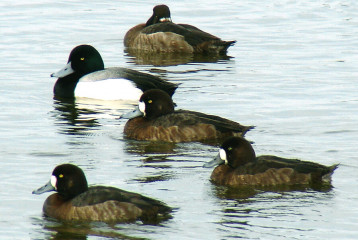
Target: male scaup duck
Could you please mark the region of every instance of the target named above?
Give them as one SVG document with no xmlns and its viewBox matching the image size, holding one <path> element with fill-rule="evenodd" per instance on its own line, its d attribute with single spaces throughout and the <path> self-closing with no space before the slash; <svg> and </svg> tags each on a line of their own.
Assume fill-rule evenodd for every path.
<svg viewBox="0 0 358 240">
<path fill-rule="evenodd" d="M 124 128 L 124 135 L 130 139 L 143 140 L 163 141 L 170 142 L 189 142 L 193 141 L 204 142 L 208 142 L 222 139 L 229 136 L 243 136 L 249 130 L 253 128 L 252 126 L 243 126 L 236 122 L 216 116 L 187 110 L 174 110 L 175 105 L 169 95 L 163 91 L 158 89 L 154 89 L 144 92 L 140 99 L 138 107 L 132 112 L 123 115 L 122 117 L 129 119 Z"/>
<path fill-rule="evenodd" d="M 154 88 L 159 88 L 165 91 L 170 95 L 173 95 L 177 87 L 177 85 L 165 81 L 155 76 L 148 74 L 125 68 L 115 67 L 105 69 L 101 55 L 95 48 L 89 45 L 79 45 L 72 50 L 69 57 L 67 65 L 58 72 L 51 75 L 53 77 L 58 77 L 54 87 L 54 94 L 56 98 L 68 98 L 83 97 L 106 100 L 138 100 L 142 93 L 146 90 Z"/>
<path fill-rule="evenodd" d="M 205 164 L 204 167 L 211 167 L 218 165 L 211 174 L 211 181 L 216 184 L 237 187 L 253 186 L 262 187 L 297 186 L 303 185 L 310 186 L 317 186 L 330 185 L 331 181 L 331 176 L 339 164 L 333 165 L 328 167 L 320 164 L 307 161 L 303 161 L 296 159 L 287 159 L 275 156 L 267 155 L 256 157 L 255 152 L 250 143 L 246 139 L 239 137 L 229 137 L 221 146 L 218 156 L 211 161 Z"/>
<path fill-rule="evenodd" d="M 124 37 L 124 45 L 129 48 L 141 51 L 152 52 L 168 52 L 195 53 L 226 54 L 228 48 L 233 45 L 236 41 L 224 41 L 219 38 L 201 30 L 191 25 L 185 24 L 176 24 L 171 21 L 169 6 L 163 5 L 158 5 L 153 8 L 153 14 L 146 23 L 137 25 L 129 30 Z"/>
<path fill-rule="evenodd" d="M 70 164 L 63 164 L 56 167 L 53 171 L 50 181 L 42 187 L 33 191 L 33 194 L 41 194 L 45 192 L 54 191 L 58 192 L 49 196 L 44 203 L 43 208 L 44 215 L 63 221 L 90 221 L 113 222 L 133 222 L 140 219 L 143 223 L 157 223 L 161 220 L 169 219 L 172 209 L 160 201 L 149 198 L 139 194 L 122 190 L 117 188 L 104 186 L 94 186 L 88 187 L 86 178 L 84 172 L 77 166 Z"/>
</svg>

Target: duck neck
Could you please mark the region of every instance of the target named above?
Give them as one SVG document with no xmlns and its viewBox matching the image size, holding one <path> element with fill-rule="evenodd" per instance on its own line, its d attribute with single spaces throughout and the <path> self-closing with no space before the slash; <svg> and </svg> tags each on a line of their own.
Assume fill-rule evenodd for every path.
<svg viewBox="0 0 358 240">
<path fill-rule="evenodd" d="M 64 98 L 74 98 L 75 96 L 75 89 L 79 80 L 81 77 L 80 75 L 76 73 L 74 73 L 62 78 L 58 78 L 58 79 L 55 84 L 53 91 L 55 97 Z"/>
<path fill-rule="evenodd" d="M 72 199 L 77 196 L 87 191 L 88 190 L 88 186 L 87 185 L 83 185 L 80 189 L 79 186 L 67 189 L 66 191 L 61 191 L 59 188 L 58 192 L 61 197 L 65 200 L 69 200 Z"/>
<path fill-rule="evenodd" d="M 148 20 L 146 23 L 146 27 L 152 25 L 156 23 L 155 18 L 156 20 L 156 16 L 154 15 L 152 15 Z"/>
</svg>

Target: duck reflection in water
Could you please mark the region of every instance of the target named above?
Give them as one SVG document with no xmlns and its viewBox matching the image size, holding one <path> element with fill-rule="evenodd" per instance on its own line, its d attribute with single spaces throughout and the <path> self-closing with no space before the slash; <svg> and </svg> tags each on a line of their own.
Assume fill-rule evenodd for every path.
<svg viewBox="0 0 358 240">
<path fill-rule="evenodd" d="M 194 54 L 196 55 L 185 53 L 160 53 L 156 54 L 130 49 L 125 49 L 126 56 L 128 60 L 128 63 L 134 63 L 138 65 L 142 65 L 165 66 L 174 66 L 187 64 L 192 63 L 216 63 L 220 62 L 221 64 L 227 62 L 232 61 L 233 57 L 225 55 L 210 55 Z"/>
<path fill-rule="evenodd" d="M 59 132 L 68 135 L 82 135 L 88 132 L 88 131 L 92 131 L 98 129 L 101 125 L 96 117 L 99 112 L 89 109 L 84 108 L 80 108 L 78 104 L 74 100 L 68 99 L 70 100 L 54 100 L 54 110 L 52 115 L 55 119 L 57 123 L 54 123 L 60 127 Z"/>
<path fill-rule="evenodd" d="M 56 99 L 55 97 L 53 104 L 54 110 L 52 111 L 52 115 L 55 120 L 55 124 L 60 127 L 60 133 L 71 135 L 81 135 L 86 134 L 89 132 L 98 130 L 102 126 L 100 122 L 101 119 L 118 119 L 118 111 L 124 110 L 127 111 L 134 108 L 134 105 L 126 101 L 105 101 L 93 99 L 86 98 L 68 99 Z"/>
<path fill-rule="evenodd" d="M 72 224 L 65 223 L 61 223 L 57 222 L 53 223 L 46 223 L 43 228 L 47 232 L 49 231 L 53 233 L 49 239 L 54 240 L 82 240 L 102 238 L 114 239 L 143 240 L 143 238 L 139 237 L 131 236 L 120 232 L 126 232 L 120 230 L 123 230 L 115 225 L 108 224 L 107 226 L 102 226 L 104 225 L 98 223 L 98 222 L 90 224 L 86 224 L 82 223 L 78 224 L 70 223 Z M 108 225 L 111 227 L 108 229 Z"/>
</svg>

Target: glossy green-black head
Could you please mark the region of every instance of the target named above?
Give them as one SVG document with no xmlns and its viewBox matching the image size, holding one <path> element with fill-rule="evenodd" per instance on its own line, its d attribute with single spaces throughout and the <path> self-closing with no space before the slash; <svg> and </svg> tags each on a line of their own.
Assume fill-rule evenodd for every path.
<svg viewBox="0 0 358 240">
<path fill-rule="evenodd" d="M 40 194 L 46 192 L 53 191 L 57 191 L 60 195 L 66 199 L 71 199 L 76 196 L 88 190 L 88 186 L 86 178 L 84 172 L 78 167 L 72 164 L 63 164 L 58 166 L 54 169 L 52 173 L 51 180 L 45 185 L 37 190 L 33 191 L 33 194 Z"/>
<path fill-rule="evenodd" d="M 63 78 L 73 73 L 75 73 L 80 76 L 83 76 L 89 73 L 105 69 L 104 68 L 104 64 L 101 56 L 99 52 L 93 47 L 89 45 L 79 45 L 72 50 L 69 56 L 68 63 L 59 71 L 50 75 L 53 77 Z"/>
<path fill-rule="evenodd" d="M 168 6 L 164 5 L 158 5 L 153 8 L 153 14 L 149 19 L 146 24 L 146 26 L 150 26 L 150 25 L 162 22 L 171 22 L 170 11 Z"/>
<path fill-rule="evenodd" d="M 251 145 L 249 141 L 241 137 L 230 137 L 224 141 L 219 151 L 219 154 L 211 161 L 205 164 L 204 167 L 211 167 L 216 165 L 225 164 L 233 168 L 236 168 L 250 162 L 254 161 L 256 157 L 255 152 Z"/>
<path fill-rule="evenodd" d="M 68 63 L 71 62 L 71 65 L 74 71 L 84 73 L 88 73 L 104 69 L 104 64 L 101 56 L 99 52 L 93 47 L 89 45 L 80 45 L 73 49 L 70 54 L 68 61 Z"/>
</svg>

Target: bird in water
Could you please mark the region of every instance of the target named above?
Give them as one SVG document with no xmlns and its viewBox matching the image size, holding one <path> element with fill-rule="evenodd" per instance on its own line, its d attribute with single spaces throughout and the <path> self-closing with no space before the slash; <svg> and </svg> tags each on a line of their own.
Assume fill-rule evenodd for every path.
<svg viewBox="0 0 358 240">
<path fill-rule="evenodd" d="M 130 29 L 126 34 L 124 38 L 124 44 L 128 49 L 146 52 L 158 52 L 181 53 L 193 53 L 214 54 L 225 55 L 229 47 L 233 45 L 237 41 L 225 41 L 192 25 L 186 24 L 177 24 L 172 22 L 169 7 L 165 5 L 158 5 L 153 8 L 153 14 L 146 23 L 139 24 Z"/>
</svg>

